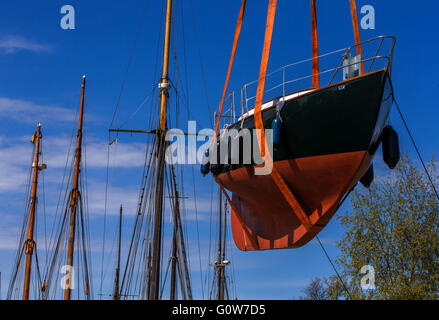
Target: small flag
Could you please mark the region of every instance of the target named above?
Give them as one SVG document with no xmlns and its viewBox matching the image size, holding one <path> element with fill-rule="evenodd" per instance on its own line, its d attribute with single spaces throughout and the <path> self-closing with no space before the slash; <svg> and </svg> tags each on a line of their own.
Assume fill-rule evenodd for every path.
<svg viewBox="0 0 439 320">
<path fill-rule="evenodd" d="M 31 138 L 31 143 L 34 144 L 36 139 L 36 134 L 35 132 Z"/>
<path fill-rule="evenodd" d="M 109 141 L 109 145 L 112 145 L 117 143 L 117 139 L 114 140 L 110 142 Z"/>
</svg>

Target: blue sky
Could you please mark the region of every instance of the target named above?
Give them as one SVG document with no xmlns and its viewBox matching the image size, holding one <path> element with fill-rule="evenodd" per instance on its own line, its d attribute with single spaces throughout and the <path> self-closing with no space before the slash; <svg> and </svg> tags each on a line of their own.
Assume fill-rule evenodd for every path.
<svg viewBox="0 0 439 320">
<path fill-rule="evenodd" d="M 103 226 L 108 130 L 137 31 L 144 1 L 18 1 L 0 3 L 0 119 L 0 271 L 2 275 L 2 297 L 5 297 L 22 218 L 24 192 L 32 146 L 28 142 L 38 122 L 43 123 L 45 160 L 49 166 L 45 176 L 46 215 L 48 220 L 53 217 L 67 152 L 79 99 L 81 76 L 87 74 L 86 115 L 90 222 L 93 233 L 92 242 L 95 297 L 98 292 Z M 438 5 L 431 1 L 394 1 L 360 0 L 356 6 L 373 5 L 376 12 L 376 30 L 360 30 L 363 40 L 380 35 L 394 35 L 397 39 L 394 61 L 393 82 L 396 96 L 425 158 L 429 159 L 436 151 L 439 134 L 437 101 L 438 79 L 438 65 L 434 57 L 439 48 L 435 24 Z M 178 0 L 176 4 L 177 51 L 181 84 L 187 78 L 190 114 L 181 109 L 181 121 L 196 120 L 199 128 L 210 128 L 207 100 L 213 112 L 218 107 L 224 83 L 240 0 L 207 1 L 193 0 L 193 10 L 189 1 Z M 333 271 L 320 248 L 314 241 L 299 249 L 267 252 L 240 252 L 230 243 L 234 279 L 238 299 L 288 299 L 300 296 L 301 291 L 312 278 L 332 275 Z M 161 63 L 156 64 L 156 58 L 162 2 L 149 0 L 133 60 L 115 120 L 116 125 L 124 123 L 150 93 L 160 76 L 156 71 L 161 69 Z M 117 149 L 112 154 L 112 169 L 108 223 L 107 249 L 113 244 L 117 210 L 121 202 L 126 208 L 123 248 L 127 248 L 132 222 L 132 213 L 136 203 L 143 159 L 144 137 L 127 135 L 119 138 Z M 295 1 L 278 0 L 278 6 L 269 69 L 274 70 L 281 66 L 311 57 L 309 0 Z M 195 196 L 190 166 L 185 169 L 189 240 L 193 285 L 196 297 L 201 299 L 197 229 L 197 222 L 200 233 L 201 268 L 204 276 L 209 268 L 208 256 L 210 221 L 212 178 L 198 175 L 198 166 L 194 166 L 195 178 Z M 230 85 L 231 89 L 238 90 L 244 84 L 257 78 L 264 34 L 267 0 L 249 0 L 240 42 Z M 324 53 L 346 47 L 354 43 L 348 0 L 319 0 L 318 5 L 320 52 Z M 334 242 L 340 240 L 343 230 L 334 218 L 319 235 L 332 258 L 339 254 Z M 76 9 L 76 30 L 63 30 L 60 26 L 60 8 L 67 3 Z M 415 155 L 397 113 L 392 110 L 391 123 L 398 130 L 402 150 Z M 148 129 L 149 109 L 143 108 L 126 124 L 125 128 Z M 111 291 L 113 260 L 112 251 L 107 251 L 104 291 Z M 38 239 L 44 236 L 40 218 Z M 376 158 L 379 168 L 384 168 L 379 154 Z M 198 223 L 194 218 L 196 200 Z M 339 211 L 349 210 L 347 203 Z"/>
</svg>

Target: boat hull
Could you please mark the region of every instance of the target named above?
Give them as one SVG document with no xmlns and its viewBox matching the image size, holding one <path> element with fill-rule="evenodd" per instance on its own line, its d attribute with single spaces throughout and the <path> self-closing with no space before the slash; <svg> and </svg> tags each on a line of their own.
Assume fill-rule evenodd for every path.
<svg viewBox="0 0 439 320">
<path fill-rule="evenodd" d="M 222 185 L 232 193 L 232 230 L 235 243 L 240 250 L 260 250 L 290 248 L 296 248 L 304 245 L 317 235 L 327 224 L 339 207 L 344 197 L 357 183 L 367 171 L 380 141 L 380 134 L 387 120 L 392 100 L 392 90 L 386 69 L 314 91 L 286 102 L 280 113 L 283 122 L 284 132 L 281 143 L 273 151 L 273 165 L 283 178 L 314 227 L 307 230 L 280 191 L 271 175 L 255 175 L 254 165 L 241 165 L 225 166 L 217 176 Z M 269 129 L 277 110 L 263 110 L 264 129 Z M 252 115 L 244 121 L 244 128 L 254 129 L 254 120 Z"/>
</svg>

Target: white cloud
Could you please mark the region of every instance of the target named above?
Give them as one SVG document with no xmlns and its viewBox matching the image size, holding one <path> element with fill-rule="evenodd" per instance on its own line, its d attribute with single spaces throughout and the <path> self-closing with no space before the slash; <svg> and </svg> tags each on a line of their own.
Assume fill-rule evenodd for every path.
<svg viewBox="0 0 439 320">
<path fill-rule="evenodd" d="M 23 144 L 10 147 L 4 147 L 0 144 L 0 177 L 2 177 L 0 180 L 0 191 L 18 191 L 26 182 L 28 175 L 28 169 L 24 169 L 24 165 L 30 165 L 30 154 L 32 149 Z"/>
<path fill-rule="evenodd" d="M 0 97 L 0 118 L 3 118 L 21 123 L 36 124 L 36 119 L 43 124 L 47 122 L 67 122 L 72 123 L 75 118 L 76 111 L 69 109 L 56 106 L 35 104 L 35 103 L 23 100 L 6 98 L 7 97 Z"/>
<path fill-rule="evenodd" d="M 107 201 L 107 215 L 114 216 L 118 215 L 121 203 L 123 206 L 124 215 L 128 216 L 132 216 L 136 214 L 139 194 L 139 186 L 109 186 Z M 184 216 L 185 221 L 195 221 L 204 222 L 209 221 L 210 203 L 210 199 L 197 198 L 197 211 L 195 211 L 195 200 L 191 198 L 181 203 L 181 210 L 185 209 L 185 212 L 181 214 Z M 106 188 L 103 183 L 91 182 L 88 188 L 88 206 L 90 215 L 94 216 L 99 215 L 103 215 L 105 212 L 105 194 Z M 166 198 L 165 201 L 165 222 L 172 222 L 172 214 L 170 208 L 170 199 Z"/>
<path fill-rule="evenodd" d="M 12 211 L 8 211 L 8 213 L 2 212 L 0 214 L 1 219 L 0 220 L 0 250 L 15 250 L 18 248 L 18 244 L 20 233 L 20 226 L 22 222 L 23 215 L 18 213 L 17 214 L 18 210 L 14 210 Z"/>
<path fill-rule="evenodd" d="M 32 146 L 29 142 L 30 136 L 26 138 L 8 138 L 7 140 L 0 137 L 0 181 L 0 191 L 6 191 L 13 192 L 22 190 L 27 180 L 32 156 Z M 62 171 L 65 167 L 71 138 L 65 137 L 44 136 L 43 151 L 43 159 L 49 168 L 45 172 L 45 183 L 61 183 Z M 145 153 L 145 146 L 139 143 L 127 144 L 120 143 L 110 154 L 110 168 L 134 168 L 143 166 Z M 107 165 L 107 150 L 108 142 L 101 140 L 89 138 L 86 146 L 83 150 L 83 155 L 86 159 L 87 169 L 105 169 Z M 73 140 L 68 161 L 70 165 L 75 149 L 75 138 Z M 121 191 L 125 191 L 124 187 Z M 83 164 L 85 164 L 84 157 Z"/>
<path fill-rule="evenodd" d="M 127 168 L 143 166 L 145 154 L 145 145 L 140 143 L 131 143 L 129 144 L 119 143 L 110 147 L 110 167 L 120 167 Z M 45 138 L 45 160 L 49 168 L 64 168 L 71 140 L 69 137 L 56 137 L 50 136 Z M 83 144 L 82 158 L 83 164 L 87 164 L 87 168 L 107 168 L 107 162 L 108 142 L 88 137 Z M 73 156 L 76 145 L 76 135 L 75 135 L 71 145 L 69 162 Z"/>
<path fill-rule="evenodd" d="M 18 51 L 29 51 L 39 53 L 45 53 L 50 52 L 53 50 L 52 46 L 45 44 L 39 43 L 25 38 L 20 36 L 8 36 L 0 38 L 0 48 L 6 53 L 14 53 Z"/>
</svg>

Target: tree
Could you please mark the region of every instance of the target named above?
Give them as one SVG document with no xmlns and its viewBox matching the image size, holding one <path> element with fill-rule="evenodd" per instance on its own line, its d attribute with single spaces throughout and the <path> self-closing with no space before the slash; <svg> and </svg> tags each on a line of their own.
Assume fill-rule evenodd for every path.
<svg viewBox="0 0 439 320">
<path fill-rule="evenodd" d="M 418 168 L 408 156 L 403 156 L 396 169 L 384 178 L 376 180 L 369 189 L 357 187 L 351 196 L 352 210 L 337 217 L 345 231 L 341 240 L 337 244 L 341 254 L 336 262 L 352 299 L 437 299 L 439 295 L 439 204 L 434 191 L 424 172 Z M 347 296 L 339 279 L 335 276 L 330 278 L 327 293 L 329 298 L 334 299 Z M 433 158 L 428 166 L 428 170 L 435 184 L 437 181 L 437 168 Z M 368 285 L 371 289 L 365 290 L 363 285 Z"/>
<path fill-rule="evenodd" d="M 326 278 L 320 279 L 322 278 L 316 278 L 312 280 L 309 284 L 303 291 L 306 295 L 300 298 L 302 300 L 327 300 L 328 298 L 328 292 L 327 290 L 328 286 L 328 282 Z"/>
</svg>

